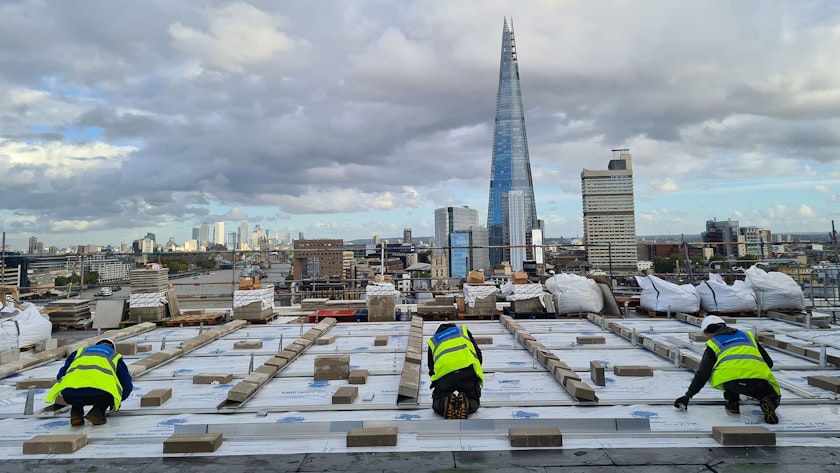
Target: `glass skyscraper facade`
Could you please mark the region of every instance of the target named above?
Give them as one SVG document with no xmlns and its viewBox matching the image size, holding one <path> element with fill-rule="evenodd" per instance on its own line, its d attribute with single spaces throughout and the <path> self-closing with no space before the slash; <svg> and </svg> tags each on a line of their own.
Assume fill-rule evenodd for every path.
<svg viewBox="0 0 840 473">
<path fill-rule="evenodd" d="M 501 262 L 510 260 L 510 229 L 506 229 L 505 200 L 511 191 L 522 191 L 524 200 L 525 237 L 527 244 L 531 244 L 531 230 L 539 227 L 535 203 L 522 97 L 513 28 L 505 19 L 503 29 L 498 91 L 497 96 L 490 184 L 487 228 L 490 248 L 490 265 L 496 268 Z M 528 257 L 533 258 L 532 252 L 529 248 Z"/>
</svg>

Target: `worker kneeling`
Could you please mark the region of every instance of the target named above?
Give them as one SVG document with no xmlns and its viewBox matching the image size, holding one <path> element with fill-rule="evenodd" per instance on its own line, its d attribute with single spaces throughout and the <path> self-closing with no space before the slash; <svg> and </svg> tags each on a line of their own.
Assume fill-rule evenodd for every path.
<svg viewBox="0 0 840 473">
<path fill-rule="evenodd" d="M 480 407 L 481 388 L 483 384 L 482 354 L 469 330 L 464 326 L 459 327 L 451 323 L 444 323 L 439 326 L 436 332 L 429 340 L 428 363 L 432 392 L 433 410 L 447 419 L 465 419 Z"/>
<path fill-rule="evenodd" d="M 764 414 L 764 421 L 771 424 L 779 423 L 776 411 L 780 401 L 780 390 L 771 370 L 774 363 L 765 350 L 756 340 L 753 334 L 726 326 L 724 320 L 716 316 L 706 316 L 702 322 L 701 327 L 707 339 L 706 348 L 699 367 L 685 395 L 675 400 L 674 407 L 686 409 L 690 398 L 697 394 L 708 379 L 711 386 L 724 391 L 725 405 L 726 411 L 733 414 L 740 414 L 740 395 L 757 399 Z"/>
<path fill-rule="evenodd" d="M 82 426 L 85 418 L 94 425 L 106 424 L 105 412 L 111 406 L 115 411 L 119 410 L 121 401 L 129 396 L 133 388 L 131 376 L 120 354 L 116 354 L 114 341 L 106 338 L 89 347 L 79 349 L 68 357 L 64 365 L 57 374 L 58 383 L 53 386 L 45 398 L 46 402 L 53 402 L 59 393 L 67 404 L 71 405 L 71 426 Z M 84 406 L 92 405 L 87 415 L 83 418 Z"/>
</svg>

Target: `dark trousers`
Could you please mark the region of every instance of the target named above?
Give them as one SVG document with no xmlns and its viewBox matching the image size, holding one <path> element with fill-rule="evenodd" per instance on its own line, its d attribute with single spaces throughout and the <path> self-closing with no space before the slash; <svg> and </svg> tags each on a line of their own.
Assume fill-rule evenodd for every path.
<svg viewBox="0 0 840 473">
<path fill-rule="evenodd" d="M 458 370 L 454 371 L 443 376 L 435 381 L 432 396 L 433 406 L 433 410 L 440 415 L 444 415 L 445 409 L 445 401 L 448 396 L 456 391 L 465 395 L 469 402 L 469 408 L 468 412 L 472 414 L 480 407 L 481 387 L 481 381 L 471 366 Z"/>
<path fill-rule="evenodd" d="M 79 396 L 62 392 L 62 398 L 71 406 L 71 416 L 81 416 L 85 406 L 92 405 L 94 409 L 98 410 L 104 415 L 108 408 L 112 407 L 114 403 L 112 395 L 107 393 L 98 395 L 86 396 Z"/>
<path fill-rule="evenodd" d="M 738 404 L 740 395 L 742 395 L 760 400 L 766 397 L 772 398 L 776 406 L 778 406 L 780 398 L 776 393 L 772 386 L 765 379 L 741 379 L 729 381 L 723 384 L 724 390 L 724 398 L 729 402 Z"/>
</svg>

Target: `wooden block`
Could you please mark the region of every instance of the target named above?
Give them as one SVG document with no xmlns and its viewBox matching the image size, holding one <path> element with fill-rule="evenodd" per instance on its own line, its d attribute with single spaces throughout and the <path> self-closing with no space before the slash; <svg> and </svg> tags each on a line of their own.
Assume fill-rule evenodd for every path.
<svg viewBox="0 0 840 473">
<path fill-rule="evenodd" d="M 233 373 L 200 373 L 193 376 L 193 384 L 212 384 L 216 382 L 220 384 L 227 384 L 233 381 Z"/>
<path fill-rule="evenodd" d="M 582 345 L 585 344 L 605 344 L 605 337 L 601 336 L 577 336 L 577 343 Z"/>
<path fill-rule="evenodd" d="M 333 394 L 332 399 L 332 404 L 352 404 L 358 396 L 358 388 L 355 386 L 342 386 Z"/>
<path fill-rule="evenodd" d="M 509 428 L 509 438 L 511 447 L 562 447 L 562 435 L 558 428 Z"/>
<path fill-rule="evenodd" d="M 28 389 L 29 387 L 33 387 L 37 389 L 49 389 L 58 381 L 54 378 L 29 378 L 21 381 L 17 381 L 15 385 L 17 390 Z"/>
<path fill-rule="evenodd" d="M 160 406 L 172 397 L 172 388 L 160 388 L 158 389 L 154 389 L 150 391 L 141 398 L 140 403 L 141 407 L 147 407 Z"/>
<path fill-rule="evenodd" d="M 245 382 L 244 381 L 238 383 L 231 388 L 228 392 L 227 396 L 227 400 L 235 402 L 243 402 L 249 398 L 259 387 L 259 386 L 253 383 Z"/>
<path fill-rule="evenodd" d="M 77 451 L 87 444 L 87 438 L 86 434 L 56 434 L 52 435 L 39 435 L 23 442 L 23 454 L 69 454 Z"/>
<path fill-rule="evenodd" d="M 565 385 L 568 379 L 580 380 L 580 378 L 574 371 L 562 369 L 563 368 L 557 368 L 554 374 L 555 378 L 562 384 Z"/>
<path fill-rule="evenodd" d="M 397 446 L 397 427 L 369 427 L 367 428 L 352 428 L 347 431 L 346 444 L 347 447 L 362 447 L 385 446 Z"/>
<path fill-rule="evenodd" d="M 387 336 L 376 336 L 374 340 L 374 346 L 387 346 L 389 337 Z"/>
<path fill-rule="evenodd" d="M 367 379 L 369 374 L 368 370 L 364 369 L 355 369 L 350 371 L 348 378 L 348 384 L 366 384 Z"/>
<path fill-rule="evenodd" d="M 590 363 L 590 376 L 593 383 L 599 386 L 605 386 L 605 369 L 603 365 L 598 361 L 592 360 Z"/>
<path fill-rule="evenodd" d="M 20 360 L 20 349 L 14 349 L 0 352 L 0 364 L 3 364 Z"/>
<path fill-rule="evenodd" d="M 639 376 L 637 377 L 653 376 L 653 369 L 647 366 L 635 365 L 618 365 L 613 368 L 614 375 L 619 376 Z"/>
<path fill-rule="evenodd" d="M 316 339 L 316 344 L 319 345 L 326 345 L 331 344 L 335 342 L 335 336 L 329 336 L 325 337 L 321 337 Z"/>
<path fill-rule="evenodd" d="M 476 345 L 491 345 L 493 344 L 493 340 L 492 336 L 474 336 L 474 338 Z"/>
<path fill-rule="evenodd" d="M 713 426 L 712 431 L 714 439 L 724 446 L 771 446 L 776 445 L 776 437 L 775 433 L 762 426 Z"/>
<path fill-rule="evenodd" d="M 235 342 L 233 348 L 236 349 L 259 349 L 263 347 L 263 342 L 259 340 L 244 340 Z"/>
<path fill-rule="evenodd" d="M 593 401 L 597 400 L 597 397 L 593 388 L 580 380 L 569 378 L 564 385 L 569 393 L 573 396 L 579 399 Z"/>
<path fill-rule="evenodd" d="M 221 445 L 223 441 L 223 437 L 222 433 L 204 433 L 202 434 L 174 434 L 164 441 L 163 446 L 163 453 L 206 453 L 216 451 Z"/>
<path fill-rule="evenodd" d="M 136 355 L 138 351 L 138 347 L 136 342 L 115 342 L 117 354 L 118 353 L 121 355 Z"/>
<path fill-rule="evenodd" d="M 817 387 L 835 393 L 840 393 L 840 377 L 820 376 L 808 376 L 807 379 L 809 385 Z"/>
</svg>

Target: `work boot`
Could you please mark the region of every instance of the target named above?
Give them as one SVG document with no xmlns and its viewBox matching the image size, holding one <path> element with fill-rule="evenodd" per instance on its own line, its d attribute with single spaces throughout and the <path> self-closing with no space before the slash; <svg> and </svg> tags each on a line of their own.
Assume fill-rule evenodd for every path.
<svg viewBox="0 0 840 473">
<path fill-rule="evenodd" d="M 92 423 L 94 425 L 101 425 L 107 423 L 104 410 L 97 406 L 93 406 L 85 417 L 85 419 Z"/>
<path fill-rule="evenodd" d="M 725 404 L 725 409 L 728 413 L 733 414 L 740 414 L 740 406 L 738 401 L 733 401 L 727 400 Z"/>
<path fill-rule="evenodd" d="M 761 409 L 764 414 L 764 419 L 766 423 L 771 424 L 777 424 L 779 420 L 775 412 L 777 404 L 776 398 L 773 396 L 768 396 L 763 398 L 759 401 L 759 405 Z"/>
<path fill-rule="evenodd" d="M 70 414 L 70 422 L 71 426 L 80 426 L 84 425 L 84 420 L 83 416 L 84 416 L 83 406 L 72 406 Z"/>
<path fill-rule="evenodd" d="M 459 392 L 457 401 L 459 408 L 459 414 L 458 419 L 467 419 L 469 412 L 469 402 L 465 394 Z"/>
<path fill-rule="evenodd" d="M 460 395 L 453 392 L 448 395 L 445 400 L 444 411 L 444 419 L 461 419 L 460 408 L 460 400 L 459 402 Z"/>
</svg>

